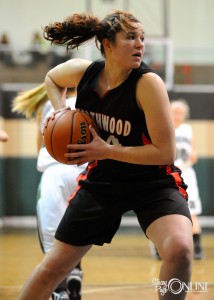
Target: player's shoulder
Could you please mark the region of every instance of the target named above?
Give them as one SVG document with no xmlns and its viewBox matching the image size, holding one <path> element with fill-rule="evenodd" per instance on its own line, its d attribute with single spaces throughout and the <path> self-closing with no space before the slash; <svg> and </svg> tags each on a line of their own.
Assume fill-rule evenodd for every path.
<svg viewBox="0 0 214 300">
<path fill-rule="evenodd" d="M 86 60 L 87 59 L 78 58 L 74 58 L 69 60 L 68 61 L 64 63 L 70 66 L 68 67 L 72 67 L 72 69 L 84 71 L 92 64 L 92 61 Z"/>
<path fill-rule="evenodd" d="M 141 79 L 142 82 L 145 82 L 153 84 L 159 83 L 164 84 L 164 83 L 161 77 L 157 74 L 153 72 L 148 72 L 144 74 L 142 74 Z"/>
<path fill-rule="evenodd" d="M 161 77 L 155 73 L 151 72 L 149 72 L 144 74 L 139 78 L 137 88 L 137 92 L 143 95 L 144 94 L 146 93 L 151 95 L 153 94 L 154 96 L 161 95 L 166 95 L 166 88 L 164 83 Z"/>
<path fill-rule="evenodd" d="M 153 86 L 160 85 L 164 86 L 164 83 L 162 79 L 152 68 L 142 61 L 142 62 L 139 68 L 135 70 L 135 74 L 136 72 L 138 75 L 139 84 L 148 86 L 149 85 Z"/>
</svg>

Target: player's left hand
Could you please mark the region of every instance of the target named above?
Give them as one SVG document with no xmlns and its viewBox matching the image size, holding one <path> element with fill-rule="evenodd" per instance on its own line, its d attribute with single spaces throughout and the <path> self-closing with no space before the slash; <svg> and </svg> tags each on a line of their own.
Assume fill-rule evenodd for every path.
<svg viewBox="0 0 214 300">
<path fill-rule="evenodd" d="M 95 128 L 90 125 L 89 129 L 93 137 L 93 140 L 88 144 L 71 144 L 67 145 L 67 147 L 71 152 L 65 154 L 65 157 L 69 158 L 68 164 L 74 164 L 81 165 L 88 162 L 95 160 L 100 160 L 107 159 L 109 155 L 110 150 L 112 146 L 107 143 L 102 139 L 100 137 L 96 131 Z"/>
</svg>

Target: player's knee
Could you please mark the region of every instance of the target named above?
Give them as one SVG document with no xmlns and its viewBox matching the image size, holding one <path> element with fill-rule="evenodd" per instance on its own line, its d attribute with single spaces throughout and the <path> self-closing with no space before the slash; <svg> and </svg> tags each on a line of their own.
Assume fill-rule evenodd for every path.
<svg viewBox="0 0 214 300">
<path fill-rule="evenodd" d="M 164 255 L 165 259 L 169 261 L 171 263 L 176 264 L 181 267 L 186 267 L 190 265 L 192 260 L 192 242 L 187 239 L 183 238 L 178 238 L 177 236 L 177 238 L 171 241 L 168 246 L 168 250 L 166 251 L 166 255 Z"/>
<path fill-rule="evenodd" d="M 187 266 L 191 265 L 192 257 L 192 247 L 189 245 L 185 243 L 180 243 L 175 252 L 175 259 L 177 263 L 180 267 L 189 267 Z"/>
</svg>

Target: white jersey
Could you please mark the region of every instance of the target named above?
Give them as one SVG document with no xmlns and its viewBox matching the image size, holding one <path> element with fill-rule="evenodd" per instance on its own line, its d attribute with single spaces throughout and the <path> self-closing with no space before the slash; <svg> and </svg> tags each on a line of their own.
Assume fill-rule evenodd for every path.
<svg viewBox="0 0 214 300">
<path fill-rule="evenodd" d="M 39 152 L 37 162 L 37 170 L 40 172 L 44 172 L 46 168 L 54 164 L 58 163 L 55 159 L 51 157 L 45 147 L 42 147 Z M 40 129 L 42 133 L 43 126 L 46 119 L 54 110 L 52 106 L 50 101 L 47 101 L 44 105 L 42 111 L 42 116 L 41 118 Z M 75 97 L 71 97 L 66 100 L 66 105 L 70 107 L 72 110 L 75 109 L 75 105 L 76 99 Z"/>
<path fill-rule="evenodd" d="M 77 185 L 76 177 L 84 170 L 87 164 L 81 166 L 61 164 L 50 156 L 45 147 L 42 147 L 39 153 L 37 164 L 38 171 L 43 172 L 38 191 L 37 214 L 39 238 L 44 252 L 48 252 L 53 244 L 55 232 L 68 204 L 68 198 L 74 191 Z M 50 100 L 44 105 L 41 123 L 41 129 L 45 120 L 53 110 Z M 70 105 L 71 109 L 75 109 L 75 98 L 70 98 L 66 101 L 66 105 Z"/>
<path fill-rule="evenodd" d="M 181 165 L 189 160 L 192 152 L 192 129 L 190 125 L 186 124 L 182 124 L 182 125 L 175 129 L 176 143 L 176 161 L 177 165 Z"/>
<path fill-rule="evenodd" d="M 190 158 L 192 151 L 192 141 L 193 135 L 191 126 L 187 124 L 182 124 L 177 128 L 175 129 L 176 145 L 176 156 L 175 165 L 182 169 L 182 176 L 184 180 L 184 182 L 188 185 L 187 192 L 189 196 L 189 205 L 190 211 L 192 215 L 197 215 L 201 214 L 202 210 L 201 201 L 199 194 L 199 192 L 196 175 L 194 168 L 192 166 L 184 168 L 183 167 L 184 163 L 190 160 Z"/>
</svg>

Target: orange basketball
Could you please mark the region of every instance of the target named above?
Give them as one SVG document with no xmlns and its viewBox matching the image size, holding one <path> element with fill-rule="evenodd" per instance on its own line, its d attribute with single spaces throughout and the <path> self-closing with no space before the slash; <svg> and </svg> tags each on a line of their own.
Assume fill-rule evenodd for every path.
<svg viewBox="0 0 214 300">
<path fill-rule="evenodd" d="M 71 150 L 66 148 L 68 144 L 86 144 L 91 142 L 92 138 L 91 133 L 89 129 L 89 125 L 92 125 L 97 131 L 97 126 L 93 120 L 88 114 L 75 110 L 64 110 L 57 114 L 54 119 L 50 119 L 47 126 L 44 131 L 44 140 L 45 146 L 50 155 L 56 160 L 62 163 L 67 164 L 70 158 L 67 158 L 63 155 Z"/>
</svg>

